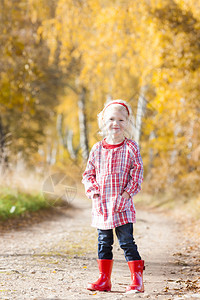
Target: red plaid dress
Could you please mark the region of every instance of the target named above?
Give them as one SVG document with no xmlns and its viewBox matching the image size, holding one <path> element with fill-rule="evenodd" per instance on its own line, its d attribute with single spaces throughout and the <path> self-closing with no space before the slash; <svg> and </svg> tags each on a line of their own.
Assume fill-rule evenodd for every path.
<svg viewBox="0 0 200 300">
<path fill-rule="evenodd" d="M 92 201 L 92 226 L 101 229 L 110 229 L 129 223 L 135 223 L 135 209 L 133 201 L 133 196 L 141 190 L 141 184 L 143 180 L 143 165 L 138 145 L 133 140 L 125 138 L 124 143 L 119 147 L 112 149 L 106 149 L 103 145 L 103 141 L 98 142 L 92 147 L 85 171 L 83 175 L 82 183 L 84 184 L 86 194 Z M 127 200 L 121 196 L 124 191 L 128 192 L 131 197 Z M 94 194 L 99 194 L 99 198 L 94 198 Z"/>
</svg>

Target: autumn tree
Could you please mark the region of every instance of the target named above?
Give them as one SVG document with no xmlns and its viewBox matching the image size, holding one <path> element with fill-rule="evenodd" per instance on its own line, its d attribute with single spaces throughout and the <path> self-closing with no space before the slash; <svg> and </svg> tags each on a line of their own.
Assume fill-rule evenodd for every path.
<svg viewBox="0 0 200 300">
<path fill-rule="evenodd" d="M 14 2 L 15 11 L 10 1 L 1 3 L 4 12 L 1 16 L 2 43 L 1 84 L 1 104 L 0 135 L 7 137 L 7 134 L 12 133 L 13 139 L 12 148 L 14 153 L 24 153 L 35 152 L 34 157 L 40 144 L 36 159 L 40 160 L 40 153 L 49 153 L 51 163 L 64 168 L 68 161 L 72 159 L 78 164 L 85 163 L 91 146 L 99 139 L 96 117 L 107 98 L 112 99 L 122 98 L 129 102 L 134 112 L 136 131 L 135 140 L 140 143 L 145 168 L 146 192 L 161 192 L 169 190 L 182 194 L 199 193 L 198 180 L 200 174 L 199 158 L 200 154 L 199 141 L 199 98 L 200 90 L 199 86 L 200 38 L 199 1 L 173 0 L 156 1 L 152 0 L 138 1 L 62 0 L 47 2 L 43 0 L 29 1 L 25 5 L 24 1 Z M 1 143 L 1 148 L 6 146 L 5 137 Z M 11 20 L 16 23 L 14 27 L 10 25 Z M 16 120 L 20 121 L 16 129 Z M 11 19 L 7 18 L 11 11 Z"/>
<path fill-rule="evenodd" d="M 49 51 L 46 45 L 45 41 L 38 41 L 37 30 L 41 23 L 42 13 L 48 14 L 52 16 L 52 12 L 47 10 L 48 6 L 44 7 L 44 2 L 38 1 L 35 3 L 37 10 L 34 9 L 32 1 L 0 1 L 0 16 L 1 20 L 0 24 L 1 36 L 0 40 L 1 46 L 1 56 L 0 61 L 1 65 L 0 72 L 1 77 L 0 84 L 0 117 L 1 151 L 2 163 L 19 159 L 20 156 L 31 165 L 33 166 L 34 162 L 34 155 L 37 151 L 39 146 L 43 141 L 45 134 L 45 128 L 54 117 L 54 108 L 58 100 L 58 95 L 62 82 L 60 78 L 61 74 L 56 67 L 56 63 L 49 66 L 48 61 Z M 9 147 L 5 147 L 9 144 Z"/>
</svg>

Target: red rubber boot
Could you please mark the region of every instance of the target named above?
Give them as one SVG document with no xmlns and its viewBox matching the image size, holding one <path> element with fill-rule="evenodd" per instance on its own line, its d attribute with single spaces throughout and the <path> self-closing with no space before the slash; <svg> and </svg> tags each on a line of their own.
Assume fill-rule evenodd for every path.
<svg viewBox="0 0 200 300">
<path fill-rule="evenodd" d="M 113 260 L 103 259 L 102 260 L 98 259 L 97 262 L 98 262 L 99 272 L 99 278 L 96 282 L 92 283 L 89 283 L 87 289 L 90 290 L 107 291 L 111 291 L 111 275 L 113 263 Z"/>
<path fill-rule="evenodd" d="M 143 270 L 145 269 L 144 265 L 144 261 L 142 260 L 138 260 L 134 261 L 128 261 L 128 265 L 131 273 L 131 281 L 132 279 L 131 285 L 126 288 L 126 292 L 132 291 L 139 292 L 144 292 L 143 275 Z"/>
</svg>

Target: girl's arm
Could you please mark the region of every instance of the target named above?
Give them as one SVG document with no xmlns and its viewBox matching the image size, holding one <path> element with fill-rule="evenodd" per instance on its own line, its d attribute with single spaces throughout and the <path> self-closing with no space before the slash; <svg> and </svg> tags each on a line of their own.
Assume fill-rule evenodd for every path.
<svg viewBox="0 0 200 300">
<path fill-rule="evenodd" d="M 130 180 L 124 190 L 126 192 L 132 197 L 138 193 L 141 189 L 141 184 L 143 180 L 143 164 L 139 149 L 138 145 L 135 152 L 134 150 L 134 158 L 133 164 L 130 170 Z"/>
<path fill-rule="evenodd" d="M 94 195 L 99 195 L 100 193 L 100 191 L 98 183 L 96 181 L 96 176 L 95 161 L 95 157 L 93 149 L 92 148 L 87 164 L 86 169 L 82 176 L 83 177 L 82 182 L 84 184 L 85 188 L 85 192 L 88 198 L 93 199 Z"/>
</svg>

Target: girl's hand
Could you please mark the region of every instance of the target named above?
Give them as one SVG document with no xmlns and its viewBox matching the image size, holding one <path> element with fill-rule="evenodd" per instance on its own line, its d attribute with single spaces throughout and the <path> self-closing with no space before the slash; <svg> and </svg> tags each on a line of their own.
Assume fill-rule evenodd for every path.
<svg viewBox="0 0 200 300">
<path fill-rule="evenodd" d="M 130 198 L 130 196 L 125 190 L 122 195 L 123 198 L 128 199 Z"/>
<path fill-rule="evenodd" d="M 92 197 L 95 199 L 99 197 L 99 194 L 96 194 Z"/>
</svg>

